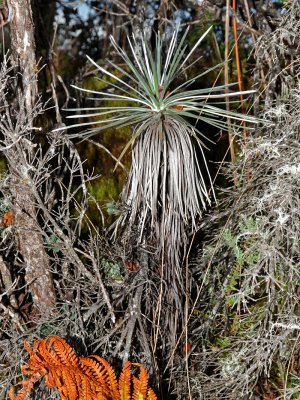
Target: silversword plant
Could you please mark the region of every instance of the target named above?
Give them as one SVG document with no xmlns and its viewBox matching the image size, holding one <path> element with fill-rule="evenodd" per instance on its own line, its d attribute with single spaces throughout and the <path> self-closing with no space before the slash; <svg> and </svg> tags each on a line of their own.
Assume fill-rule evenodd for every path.
<svg viewBox="0 0 300 400">
<path fill-rule="evenodd" d="M 132 146 L 132 166 L 122 196 L 124 203 L 130 207 L 126 219 L 130 224 L 137 224 L 140 228 L 140 237 L 142 242 L 145 228 L 150 229 L 150 236 L 154 238 L 161 249 L 167 247 L 169 259 L 179 261 L 178 254 L 184 230 L 190 225 L 192 231 L 196 225 L 196 219 L 211 201 L 212 191 L 210 196 L 196 153 L 194 142 L 198 145 L 203 158 L 202 163 L 209 178 L 209 173 L 203 153 L 201 137 L 206 136 L 194 126 L 194 122 L 201 121 L 221 129 L 226 128 L 225 116 L 238 121 L 245 120 L 254 123 L 258 121 L 253 117 L 226 111 L 209 103 L 210 100 L 234 96 L 239 96 L 241 92 L 224 93 L 226 85 L 216 86 L 203 89 L 189 89 L 197 80 L 223 64 L 217 65 L 171 89 L 176 77 L 186 71 L 192 55 L 211 29 L 210 27 L 200 38 L 187 55 L 187 46 L 186 41 L 188 29 L 183 35 L 177 46 L 178 31 L 174 31 L 165 59 L 163 55 L 163 43 L 159 33 L 156 38 L 156 46 L 153 53 L 144 39 L 139 47 L 134 36 L 128 39 L 131 56 L 124 51 L 111 36 L 111 44 L 126 65 L 126 69 L 122 68 L 111 61 L 107 61 L 115 71 L 119 71 L 122 77 L 103 68 L 88 57 L 89 61 L 98 69 L 101 74 L 113 78 L 114 83 L 104 82 L 113 88 L 116 93 L 90 90 L 74 86 L 77 89 L 98 96 L 95 100 L 109 102 L 121 102 L 118 106 L 101 106 L 80 109 L 83 113 L 70 116 L 68 118 L 92 118 L 92 121 L 75 124 L 70 127 L 92 127 L 80 133 L 73 134 L 69 137 L 87 138 L 111 127 L 133 126 L 133 136 L 123 150 L 120 158 Z M 95 124 L 95 117 L 101 118 Z M 253 92 L 247 90 L 244 94 Z M 124 221 L 124 214 L 120 219 Z"/>
<path fill-rule="evenodd" d="M 92 121 L 78 123 L 70 126 L 87 128 L 82 132 L 69 135 L 71 137 L 88 138 L 109 128 L 132 126 L 132 136 L 120 155 L 119 161 L 128 149 L 132 147 L 132 165 L 122 195 L 125 210 L 118 219 L 117 227 L 130 232 L 133 227 L 138 233 L 138 245 L 151 245 L 156 251 L 157 259 L 161 266 L 161 278 L 169 284 L 167 304 L 174 304 L 178 310 L 182 290 L 181 255 L 188 242 L 189 235 L 195 231 L 197 222 L 202 212 L 211 202 L 214 195 L 212 183 L 203 152 L 204 142 L 200 139 L 207 136 L 194 125 L 200 121 L 220 129 L 226 129 L 226 117 L 238 124 L 245 120 L 251 123 L 258 122 L 254 117 L 226 111 L 212 103 L 216 100 L 239 95 L 243 92 L 230 92 L 227 85 L 215 86 L 202 89 L 193 89 L 193 84 L 211 71 L 221 67 L 222 63 L 204 71 L 178 85 L 174 84 L 177 76 L 184 76 L 192 56 L 211 28 L 209 28 L 199 39 L 189 52 L 187 42 L 188 29 L 179 40 L 179 33 L 175 29 L 165 55 L 161 34 L 157 34 L 155 47 L 152 51 L 145 39 L 138 43 L 134 36 L 128 38 L 129 54 L 124 50 L 111 38 L 112 45 L 126 66 L 124 68 L 111 61 L 107 61 L 113 72 L 103 68 L 88 57 L 89 61 L 98 69 L 100 74 L 110 78 L 110 82 L 104 81 L 113 90 L 107 91 L 91 90 L 75 86 L 75 88 L 91 95 L 96 102 L 105 101 L 105 105 L 79 109 L 82 113 L 69 116 L 69 118 L 86 118 Z M 254 91 L 249 90 L 242 93 L 247 94 Z M 79 111 L 73 108 L 69 111 Z M 110 102 L 115 105 L 109 107 Z"/>
</svg>

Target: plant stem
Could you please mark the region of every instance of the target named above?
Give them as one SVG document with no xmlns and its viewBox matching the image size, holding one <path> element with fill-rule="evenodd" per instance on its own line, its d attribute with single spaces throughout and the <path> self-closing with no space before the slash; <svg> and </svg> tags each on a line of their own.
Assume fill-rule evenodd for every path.
<svg viewBox="0 0 300 400">
<path fill-rule="evenodd" d="M 225 47 L 224 56 L 225 60 L 224 69 L 224 73 L 225 85 L 229 84 L 229 68 L 228 64 L 229 48 L 229 25 L 230 19 L 229 12 L 230 4 L 230 0 L 226 0 L 226 5 L 225 28 Z M 232 134 L 232 130 L 231 121 L 230 117 L 227 117 L 228 129 L 228 135 L 230 152 L 231 160 L 233 163 L 236 161 L 236 157 L 234 147 L 234 139 Z M 229 113 L 230 110 L 229 99 L 227 96 L 225 99 L 226 105 L 226 109 Z M 233 177 L 234 181 L 235 188 L 237 186 L 238 182 L 235 172 Z M 225 93 L 230 93 L 227 85 L 225 88 Z"/>
</svg>

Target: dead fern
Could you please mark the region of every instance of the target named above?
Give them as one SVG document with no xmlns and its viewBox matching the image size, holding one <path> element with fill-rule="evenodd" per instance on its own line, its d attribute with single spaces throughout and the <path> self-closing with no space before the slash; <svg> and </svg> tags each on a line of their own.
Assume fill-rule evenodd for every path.
<svg viewBox="0 0 300 400">
<path fill-rule="evenodd" d="M 22 373 L 29 378 L 19 383 L 22 387 L 17 395 L 14 394 L 13 386 L 8 393 L 11 400 L 23 400 L 32 390 L 36 381 L 44 377 L 46 385 L 50 388 L 57 388 L 61 399 L 64 400 L 102 400 L 157 400 L 155 393 L 148 385 L 148 375 L 146 369 L 140 364 L 127 361 L 125 365 L 118 381 L 113 368 L 107 361 L 97 355 L 93 355 L 88 357 L 78 357 L 65 340 L 57 336 L 50 336 L 43 340 L 35 340 L 32 350 L 25 341 L 24 346 L 29 353 L 30 357 L 26 365 L 22 366 Z M 138 378 L 132 374 L 132 366 L 138 367 L 140 371 Z"/>
</svg>

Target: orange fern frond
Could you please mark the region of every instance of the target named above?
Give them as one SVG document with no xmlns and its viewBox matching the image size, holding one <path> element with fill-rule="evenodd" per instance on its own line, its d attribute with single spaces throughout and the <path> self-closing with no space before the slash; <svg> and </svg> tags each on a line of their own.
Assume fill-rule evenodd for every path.
<svg viewBox="0 0 300 400">
<path fill-rule="evenodd" d="M 132 400 L 135 400 L 146 399 L 147 395 L 148 387 L 148 375 L 146 369 L 140 364 L 136 363 L 132 365 L 139 366 L 140 370 L 139 378 L 133 377 L 133 382 L 134 390 L 132 398 Z"/>
<path fill-rule="evenodd" d="M 98 366 L 100 362 L 101 365 L 102 363 L 103 369 L 105 382 L 107 383 L 109 390 L 109 392 L 113 400 L 120 400 L 119 388 L 118 383 L 113 367 L 104 359 L 96 355 L 93 355 L 88 358 L 93 359 L 97 362 Z M 97 369 L 96 372 L 97 374 Z"/>
<path fill-rule="evenodd" d="M 112 368 L 105 360 L 98 356 L 98 361 L 92 358 L 96 356 L 92 356 L 88 357 L 81 358 L 79 366 L 80 370 L 84 373 L 84 375 L 88 377 L 93 386 L 95 386 L 95 390 L 97 390 L 106 398 L 112 397 L 110 392 L 117 390 L 118 386 L 116 377 Z M 112 386 L 110 380 L 110 375 L 113 374 L 115 382 L 115 386 Z M 120 400 L 117 397 L 116 400 Z M 106 369 L 109 368 L 109 371 Z"/>
<path fill-rule="evenodd" d="M 131 362 L 127 361 L 124 366 L 121 374 L 119 380 L 119 390 L 121 398 L 121 400 L 130 400 L 131 396 Z"/>
<path fill-rule="evenodd" d="M 30 356 L 26 365 L 22 366 L 22 373 L 30 378 L 19 383 L 22 386 L 18 394 L 15 395 L 14 388 L 10 388 L 9 395 L 10 400 L 24 400 L 33 388 L 35 382 L 41 378 L 45 378 L 45 384 L 50 388 L 57 387 L 61 400 L 157 400 L 156 396 L 153 390 L 148 387 L 148 375 L 146 369 L 140 364 L 133 364 L 128 361 L 124 367 L 118 383 L 114 370 L 111 365 L 104 359 L 96 355 L 85 357 L 78 357 L 73 350 L 64 339 L 56 336 L 50 336 L 43 340 L 35 340 L 32 350 L 25 341 L 24 346 Z M 138 366 L 140 370 L 138 378 L 131 373 L 132 366 Z"/>
<path fill-rule="evenodd" d="M 158 400 L 154 392 L 148 385 L 148 375 L 146 369 L 141 364 L 137 363 L 132 363 L 127 361 L 120 376 L 119 381 L 119 389 L 121 396 L 121 400 Z M 132 366 L 137 366 L 140 370 L 139 377 L 134 376 L 131 371 Z M 132 391 L 132 386 L 133 388 L 133 394 Z"/>
<path fill-rule="evenodd" d="M 156 394 L 155 393 L 152 388 L 149 388 L 147 393 L 147 397 L 146 400 L 157 400 Z"/>
<path fill-rule="evenodd" d="M 52 352 L 52 353 L 56 358 L 58 357 L 64 365 L 71 365 L 77 367 L 79 363 L 79 359 L 72 348 L 72 347 L 67 344 L 62 338 L 55 336 L 50 336 L 45 340 L 49 339 L 49 346 L 53 347 Z"/>
<path fill-rule="evenodd" d="M 35 382 L 38 378 L 39 377 L 32 376 L 30 379 L 22 381 L 19 383 L 24 386 L 23 387 L 19 392 L 19 394 L 15 396 L 14 393 L 14 387 L 11 387 L 9 391 L 9 397 L 10 399 L 19 400 L 24 400 L 31 391 L 33 388 Z"/>
<path fill-rule="evenodd" d="M 75 374 L 73 369 L 69 370 L 68 368 L 63 368 L 60 375 L 57 374 L 56 378 L 55 385 L 58 389 L 59 392 L 62 399 L 65 398 L 65 399 L 74 400 L 78 399 L 79 394 L 78 393 L 78 388 L 76 382 L 74 382 L 74 376 Z"/>
</svg>

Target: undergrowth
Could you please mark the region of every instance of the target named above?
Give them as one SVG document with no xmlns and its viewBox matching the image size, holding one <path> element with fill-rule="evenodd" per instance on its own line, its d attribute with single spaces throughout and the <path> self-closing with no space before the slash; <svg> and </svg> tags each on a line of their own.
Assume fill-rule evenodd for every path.
<svg viewBox="0 0 300 400">
<path fill-rule="evenodd" d="M 293 47 L 291 54 L 298 54 L 299 7 L 294 1 L 274 33 L 264 35 L 257 41 L 256 56 L 267 61 L 274 58 L 278 69 L 269 68 L 265 78 L 282 86 L 281 97 L 266 107 L 263 117 L 267 122 L 254 132 L 255 136 L 244 145 L 241 139 L 239 161 L 227 169 L 227 175 L 239 177 L 236 187 L 227 189 L 218 205 L 200 221 L 203 240 L 197 251 L 189 255 L 187 271 L 180 269 L 180 276 L 186 279 L 185 288 L 192 298 L 180 298 L 189 317 L 186 339 L 182 333 L 176 345 L 166 341 L 166 318 L 159 331 L 153 320 L 153 306 L 159 298 L 159 286 L 165 284 L 159 274 L 160 266 L 153 261 L 155 250 L 138 245 L 139 230 L 126 233 L 113 243 L 102 227 L 95 227 L 88 219 L 86 211 L 90 205 L 103 217 L 97 203 L 87 191 L 87 185 L 94 177 L 86 174 L 76 149 L 64 134 L 45 134 L 44 145 L 33 144 L 30 162 L 22 158 L 31 188 L 44 247 L 50 262 L 56 297 L 56 308 L 40 314 L 30 292 L 31 282 L 26 281 L 26 267 L 18 246 L 14 216 L 14 194 L 18 188 L 9 174 L 1 176 L 0 185 L 1 248 L 0 263 L 0 398 L 6 398 L 8 389 L 22 379 L 21 365 L 27 361 L 23 346 L 24 339 L 29 343 L 53 335 L 65 338 L 81 358 L 93 353 L 108 359 L 118 374 L 128 358 L 145 366 L 149 372 L 150 382 L 160 398 L 173 389 L 175 399 L 247 400 L 266 399 L 299 399 L 300 299 L 299 277 L 300 273 L 300 128 L 300 89 L 298 85 L 299 69 L 296 58 L 284 60 L 287 47 Z M 1 90 L 1 148 L 4 152 L 15 146 L 19 149 L 22 141 L 34 141 L 26 117 L 12 130 L 8 124 L 5 90 Z M 58 399 L 58 394 L 41 385 L 32 393 L 31 399 Z M 174 323 L 174 332 L 177 328 L 178 316 L 170 312 L 170 304 L 166 301 L 159 304 Z M 1 71 L 0 82 L 6 87 L 7 76 Z M 84 222 L 88 239 L 82 239 L 81 228 Z M 53 192 L 59 201 L 51 202 Z M 274 99 L 269 90 L 268 102 Z M 36 114 L 43 112 L 40 104 Z M 285 86 L 287 75 L 292 77 Z M 81 201 L 77 202 L 79 190 Z"/>
<path fill-rule="evenodd" d="M 216 211 L 206 221 L 206 238 L 201 249 L 193 261 L 193 268 L 203 286 L 198 295 L 189 327 L 190 338 L 196 349 L 189 359 L 195 369 L 189 374 L 194 398 L 213 399 L 294 399 L 298 398 L 300 388 L 297 376 L 299 370 L 300 328 L 299 308 L 300 294 L 299 280 L 300 276 L 300 210 L 299 206 L 300 192 L 300 132 L 299 127 L 300 111 L 300 87 L 291 91 L 289 98 L 271 109 L 264 115 L 268 122 L 260 129 L 260 134 L 253 138 L 246 148 L 241 146 L 242 152 L 236 171 L 241 178 L 240 185 L 229 193 Z"/>
</svg>

